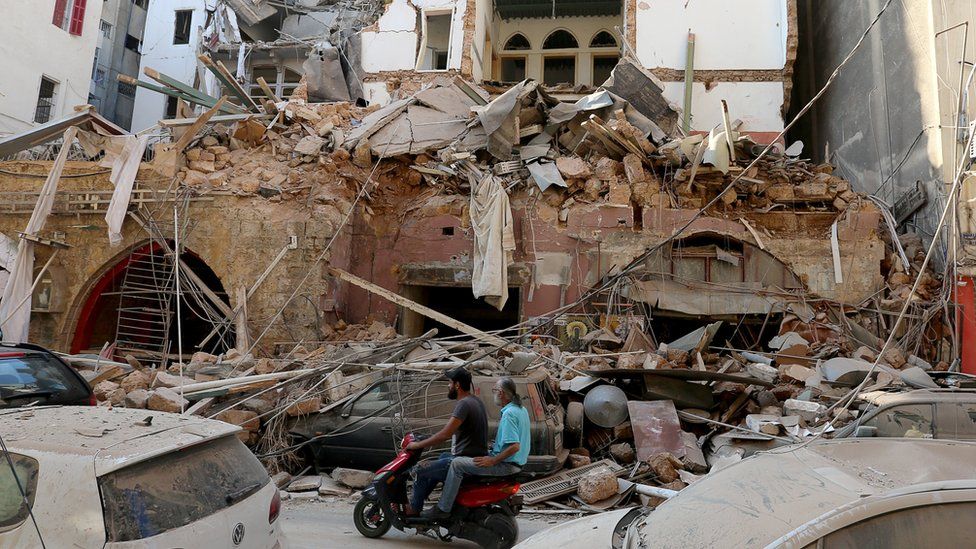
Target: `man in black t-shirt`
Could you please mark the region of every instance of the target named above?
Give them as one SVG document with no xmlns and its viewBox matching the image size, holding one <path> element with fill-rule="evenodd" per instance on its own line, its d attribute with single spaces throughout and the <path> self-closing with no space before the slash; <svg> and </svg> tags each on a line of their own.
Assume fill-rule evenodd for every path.
<svg viewBox="0 0 976 549">
<path fill-rule="evenodd" d="M 471 393 L 471 375 L 462 366 L 449 371 L 445 375 L 450 382 L 448 398 L 458 401 L 447 424 L 437 433 L 422 441 L 410 443 L 406 449 L 421 449 L 436 446 L 452 437 L 452 453 L 444 453 L 436 460 L 422 462 L 415 467 L 414 472 L 416 476 L 410 506 L 407 511 L 407 515 L 417 515 L 422 509 L 425 501 L 437 484 L 445 480 L 452 460 L 457 456 L 480 457 L 488 454 L 488 428 L 487 413 L 483 402 Z"/>
</svg>

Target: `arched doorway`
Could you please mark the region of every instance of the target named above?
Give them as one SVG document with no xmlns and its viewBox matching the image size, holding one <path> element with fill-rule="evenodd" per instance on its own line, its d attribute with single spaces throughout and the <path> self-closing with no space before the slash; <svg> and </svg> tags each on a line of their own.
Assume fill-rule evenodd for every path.
<svg viewBox="0 0 976 549">
<path fill-rule="evenodd" d="M 212 304 L 193 282 L 181 277 L 180 323 L 176 322 L 175 273 L 172 262 L 158 243 L 147 243 L 133 249 L 105 271 L 88 292 L 78 314 L 70 346 L 71 352 L 99 351 L 106 343 L 115 346 L 116 357 L 132 354 L 141 360 L 158 361 L 165 355 L 175 355 L 177 351 L 177 325 L 182 328 L 183 353 L 187 354 L 200 350 L 213 353 L 222 353 L 235 345 L 233 330 L 223 330 L 212 336 L 215 317 Z M 229 303 L 227 294 L 218 276 L 199 255 L 185 249 L 180 258 L 193 274 L 225 304 Z"/>
</svg>

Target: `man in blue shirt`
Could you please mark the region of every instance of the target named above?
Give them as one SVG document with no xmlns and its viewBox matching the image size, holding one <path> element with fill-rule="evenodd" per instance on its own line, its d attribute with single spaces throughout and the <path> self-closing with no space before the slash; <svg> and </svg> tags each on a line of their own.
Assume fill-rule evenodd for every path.
<svg viewBox="0 0 976 549">
<path fill-rule="evenodd" d="M 492 390 L 495 404 L 501 406 L 501 417 L 496 437 L 488 456 L 476 457 L 457 457 L 451 462 L 438 505 L 425 512 L 424 515 L 433 518 L 448 518 L 463 478 L 468 475 L 489 476 L 508 476 L 518 473 L 527 461 L 531 447 L 530 419 L 527 411 L 521 402 L 521 397 L 517 394 L 515 384 L 511 378 L 503 377 L 495 385 Z"/>
</svg>

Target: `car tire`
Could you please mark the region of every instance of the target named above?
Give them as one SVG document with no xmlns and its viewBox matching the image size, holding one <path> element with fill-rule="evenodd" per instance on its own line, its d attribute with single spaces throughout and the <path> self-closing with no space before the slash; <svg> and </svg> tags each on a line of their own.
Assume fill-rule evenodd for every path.
<svg viewBox="0 0 976 549">
<path fill-rule="evenodd" d="M 354 522 L 357 529 L 362 536 L 369 538 L 377 538 L 381 537 L 391 529 L 391 523 L 390 519 L 382 508 L 380 502 L 372 498 L 366 497 L 362 497 L 357 503 L 354 509 Z"/>
<path fill-rule="evenodd" d="M 496 536 L 496 543 L 494 547 L 497 549 L 510 549 L 518 541 L 519 529 L 518 524 L 515 518 L 506 514 L 500 513 L 491 513 L 485 521 L 485 527 L 491 530 Z"/>
</svg>

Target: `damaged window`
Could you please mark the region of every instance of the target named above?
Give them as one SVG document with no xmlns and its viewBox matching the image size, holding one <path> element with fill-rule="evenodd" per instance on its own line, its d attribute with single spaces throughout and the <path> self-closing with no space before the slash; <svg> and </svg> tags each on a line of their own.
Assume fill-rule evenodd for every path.
<svg viewBox="0 0 976 549">
<path fill-rule="evenodd" d="M 546 85 L 553 86 L 564 83 L 571 84 L 575 83 L 575 57 L 546 57 L 544 60 L 544 71 L 543 80 Z"/>
<path fill-rule="evenodd" d="M 258 491 L 271 480 L 261 464 L 236 436 L 231 435 L 206 443 L 176 451 L 114 471 L 99 479 L 108 542 L 122 542 L 147 538 L 192 523 L 238 503 Z"/>
<path fill-rule="evenodd" d="M 417 70 L 444 70 L 448 69 L 448 64 L 450 45 L 452 13 L 424 13 L 423 28 L 423 37 L 418 61 Z"/>
<path fill-rule="evenodd" d="M 387 408 L 392 404 L 391 389 L 389 382 L 383 382 L 374 387 L 357 399 L 352 407 L 351 415 L 358 417 L 379 413 Z"/>
<path fill-rule="evenodd" d="M 976 439 L 976 403 L 967 403 L 939 402 L 937 406 L 938 422 L 938 438 L 948 438 L 962 440 L 971 440 Z"/>
<path fill-rule="evenodd" d="M 671 255 L 671 271 L 675 279 L 679 281 L 698 281 L 718 283 L 742 283 L 745 279 L 745 264 L 742 251 L 734 249 L 726 249 L 717 245 L 691 245 L 673 248 Z"/>
<path fill-rule="evenodd" d="M 593 85 L 599 85 L 606 81 L 610 76 L 613 69 L 618 64 L 618 56 L 615 55 L 611 56 L 593 56 L 593 66 L 592 70 L 593 74 Z"/>
<path fill-rule="evenodd" d="M 177 10 L 175 13 L 175 23 L 173 43 L 175 45 L 184 45 L 189 43 L 191 31 L 191 23 L 193 10 Z"/>
<path fill-rule="evenodd" d="M 15 528 L 26 520 L 33 505 L 37 484 L 39 466 L 37 461 L 29 457 L 12 453 L 8 454 L 0 453 L 0 532 L 11 530 Z M 24 492 L 27 497 L 27 504 L 24 503 Z M 11 461 L 13 465 L 13 470 L 10 466 Z"/>
<path fill-rule="evenodd" d="M 878 430 L 874 436 L 885 437 L 932 438 L 933 434 L 932 421 L 933 417 L 932 404 L 907 404 L 884 409 L 863 424 L 867 426 L 874 427 Z"/>
<path fill-rule="evenodd" d="M 590 47 L 594 48 L 601 47 L 616 47 L 617 45 L 616 41 L 610 33 L 604 30 L 597 33 L 591 40 Z"/>
<path fill-rule="evenodd" d="M 506 50 L 530 50 L 531 48 L 529 41 L 522 33 L 517 33 L 510 37 L 503 48 Z"/>
<path fill-rule="evenodd" d="M 548 35 L 544 41 L 543 46 L 543 50 L 554 49 L 565 49 L 578 48 L 578 42 L 574 36 L 568 31 L 561 29 L 559 29 Z"/>
<path fill-rule="evenodd" d="M 500 64 L 500 78 L 502 82 L 520 82 L 525 79 L 526 69 L 526 57 L 502 57 Z"/>
</svg>

